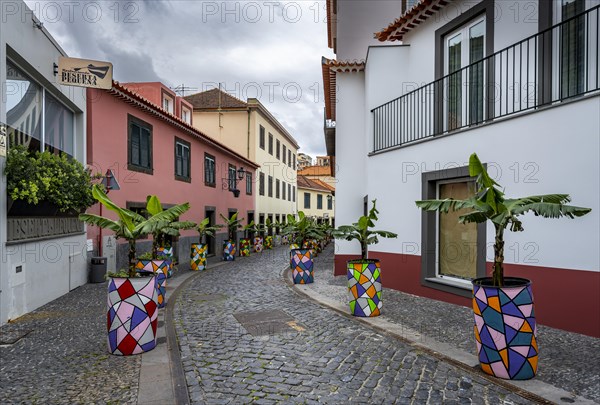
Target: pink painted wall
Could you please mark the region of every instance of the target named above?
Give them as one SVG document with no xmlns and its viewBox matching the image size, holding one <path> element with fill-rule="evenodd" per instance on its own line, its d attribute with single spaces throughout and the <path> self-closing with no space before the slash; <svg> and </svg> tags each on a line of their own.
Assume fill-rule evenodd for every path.
<svg viewBox="0 0 600 405">
<path fill-rule="evenodd" d="M 221 178 L 227 177 L 227 170 L 230 163 L 238 168 L 242 166 L 247 170 L 255 170 L 248 162 L 233 154 L 229 154 L 190 135 L 186 132 L 102 90 L 88 89 L 87 114 L 87 159 L 94 172 L 106 173 L 107 169 L 112 169 L 121 187 L 119 191 L 112 191 L 108 196 L 120 206 L 125 206 L 127 201 L 145 202 L 147 194 L 156 194 L 163 204 L 177 204 L 189 202 L 192 208 L 180 219 L 198 222 L 204 218 L 206 206 L 216 206 L 216 221 L 221 224 L 220 213 L 227 217 L 229 208 L 240 210 L 240 217 L 247 218 L 247 211 L 254 210 L 254 195 L 257 191 L 254 186 L 253 195 L 246 195 L 245 180 L 239 182 L 237 187 L 241 190 L 239 198 L 235 198 L 232 192 L 222 189 Z M 128 114 L 152 125 L 153 175 L 127 170 L 128 155 L 127 139 Z M 191 143 L 191 183 L 175 180 L 175 136 Z M 204 152 L 216 156 L 216 187 L 206 186 L 204 182 Z M 93 239 L 96 246 L 98 231 L 96 227 L 88 227 L 88 238 Z M 89 213 L 99 213 L 99 204 L 88 209 Z M 194 231 L 183 231 L 182 236 L 196 236 Z M 116 216 L 104 209 L 102 214 L 116 219 Z M 109 231 L 104 230 L 102 234 L 107 235 Z"/>
</svg>

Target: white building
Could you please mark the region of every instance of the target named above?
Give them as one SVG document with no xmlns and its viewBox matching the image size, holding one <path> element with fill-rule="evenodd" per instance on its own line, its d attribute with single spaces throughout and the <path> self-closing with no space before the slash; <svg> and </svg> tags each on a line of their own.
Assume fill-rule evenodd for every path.
<svg viewBox="0 0 600 405">
<path fill-rule="evenodd" d="M 7 134 L 7 141 L 25 144 L 32 150 L 62 150 L 85 164 L 85 113 L 86 109 L 85 88 L 59 87 L 54 72 L 54 66 L 65 53 L 22 1 L 11 1 L 10 11 L 3 7 L 2 20 L 0 27 L 0 76 L 2 84 L 2 100 L 0 104 L 0 123 Z M 2 169 L 0 176 L 0 247 L 2 256 L 0 262 L 0 324 L 29 312 L 87 282 L 86 241 L 83 225 L 76 218 L 36 217 L 21 213 L 17 218 L 7 206 L 6 178 Z M 4 168 L 6 158 L 0 153 L 0 167 Z"/>
<path fill-rule="evenodd" d="M 523 218 L 525 233 L 506 233 L 505 274 L 533 280 L 538 320 L 543 324 L 600 337 L 600 204 L 599 200 L 600 102 L 599 44 L 600 0 L 523 1 L 481 0 L 420 0 L 402 12 L 402 1 L 328 1 L 329 46 L 337 52 L 336 60 L 322 59 L 326 101 L 325 132 L 328 154 L 336 157 L 336 223 L 351 224 L 366 210 L 366 202 L 376 198 L 381 215 L 378 227 L 398 233 L 398 239 L 385 239 L 371 249 L 371 257 L 381 258 L 384 286 L 431 298 L 470 306 L 470 279 L 486 275 L 492 263 L 493 226 L 459 226 L 432 213 L 423 214 L 415 205 L 415 200 L 452 196 L 462 198 L 469 184 L 467 165 L 469 154 L 476 152 L 510 197 L 550 193 L 569 193 L 575 205 L 594 209 L 588 216 L 574 220 L 547 220 L 528 215 Z M 359 245 L 341 241 L 336 246 L 336 274 L 345 274 L 345 260 L 359 253 Z"/>
</svg>

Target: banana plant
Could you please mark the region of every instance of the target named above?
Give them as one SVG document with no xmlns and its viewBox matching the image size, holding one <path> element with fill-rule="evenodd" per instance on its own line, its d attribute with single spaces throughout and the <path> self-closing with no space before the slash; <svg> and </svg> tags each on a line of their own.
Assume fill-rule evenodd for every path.
<svg viewBox="0 0 600 405">
<path fill-rule="evenodd" d="M 242 228 L 244 233 L 244 237 L 247 239 L 251 238 L 250 237 L 250 234 L 254 232 L 257 232 L 257 227 L 254 221 L 251 221 L 250 223 L 246 225 Z"/>
<path fill-rule="evenodd" d="M 189 204 L 187 203 L 175 206 L 151 216 L 147 219 L 140 215 L 130 210 L 118 206 L 108 197 L 100 185 L 96 184 L 92 187 L 92 196 L 108 209 L 116 213 L 119 220 L 115 220 L 92 214 L 80 214 L 79 219 L 88 224 L 111 230 L 114 232 L 116 237 L 124 239 L 128 242 L 128 257 L 129 261 L 127 273 L 128 277 L 136 277 L 135 265 L 136 249 L 136 240 L 145 235 L 153 233 L 158 229 L 163 228 L 189 209 Z M 147 208 L 153 209 L 152 204 L 156 204 L 158 198 L 148 198 Z"/>
<path fill-rule="evenodd" d="M 195 231 L 199 233 L 199 243 L 202 243 L 204 236 L 214 237 L 217 231 L 224 226 L 218 224 L 210 226 L 210 218 L 206 218 L 200 222 L 196 224 L 192 227 Z"/>
<path fill-rule="evenodd" d="M 220 215 L 224 222 L 225 227 L 228 229 L 228 237 L 230 241 L 234 242 L 235 240 L 236 234 L 239 228 L 241 228 L 241 223 L 243 220 L 243 218 L 237 220 L 238 212 L 235 212 L 229 219 L 221 214 Z"/>
<path fill-rule="evenodd" d="M 378 220 L 378 215 L 379 211 L 376 208 L 376 199 L 372 200 L 373 205 L 367 216 L 361 216 L 357 222 L 350 225 L 343 225 L 332 231 L 332 235 L 337 239 L 344 239 L 348 241 L 357 240 L 361 246 L 361 260 L 367 260 L 368 250 L 368 246 L 379 242 L 379 237 L 388 238 L 397 238 L 397 234 L 388 231 L 376 230 L 370 229 L 375 226 L 375 221 Z"/>
<path fill-rule="evenodd" d="M 303 211 L 299 211 L 297 220 L 294 215 L 288 213 L 287 220 L 287 224 L 283 231 L 284 235 L 288 235 L 293 239 L 294 243 L 302 247 L 304 243 L 312 239 L 318 239 L 322 237 L 323 233 L 316 224 L 315 221 L 306 216 Z"/>
<path fill-rule="evenodd" d="M 190 221 L 171 221 L 171 222 L 159 224 L 151 232 L 153 237 L 152 250 L 152 260 L 158 260 L 158 248 L 163 245 L 167 235 L 174 237 L 179 236 L 181 230 L 192 229 L 196 224 Z M 152 216 L 156 216 L 164 211 L 161 203 L 157 196 L 152 195 L 147 197 L 146 211 Z M 186 210 L 182 212 L 186 212 L 189 208 L 189 203 Z"/>
<path fill-rule="evenodd" d="M 492 276 L 493 286 L 504 287 L 504 232 L 508 228 L 513 232 L 520 232 L 524 230 L 519 216 L 531 212 L 536 216 L 547 218 L 554 218 L 567 217 L 572 219 L 589 213 L 592 209 L 565 205 L 572 200 L 568 194 L 557 194 L 537 195 L 519 198 L 505 198 L 504 193 L 500 190 L 501 186 L 490 177 L 477 155 L 473 153 L 469 160 L 469 175 L 476 178 L 477 192 L 468 199 L 460 200 L 449 198 L 441 200 L 425 200 L 416 202 L 417 206 L 426 211 L 438 211 L 445 214 L 451 210 L 467 209 L 471 211 L 459 216 L 459 223 L 483 223 L 491 220 L 495 230 L 494 253 L 494 264 Z"/>
</svg>

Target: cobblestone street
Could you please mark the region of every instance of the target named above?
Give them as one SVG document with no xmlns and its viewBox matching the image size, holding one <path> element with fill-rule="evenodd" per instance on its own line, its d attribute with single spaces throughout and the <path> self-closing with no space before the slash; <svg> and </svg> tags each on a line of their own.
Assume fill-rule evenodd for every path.
<svg viewBox="0 0 600 405">
<path fill-rule="evenodd" d="M 175 321 L 190 398 L 193 403 L 276 403 L 440 403 L 474 403 L 478 404 L 527 403 L 525 399 L 483 379 L 475 373 L 467 372 L 419 351 L 400 341 L 377 333 L 371 329 L 312 302 L 292 291 L 281 275 L 288 262 L 288 247 L 282 247 L 202 273 L 183 286 L 175 308 Z M 315 279 L 325 270 L 319 267 L 320 257 L 315 260 Z M 333 254 L 331 245 L 323 255 Z M 239 321 L 254 321 L 245 327 Z"/>
</svg>

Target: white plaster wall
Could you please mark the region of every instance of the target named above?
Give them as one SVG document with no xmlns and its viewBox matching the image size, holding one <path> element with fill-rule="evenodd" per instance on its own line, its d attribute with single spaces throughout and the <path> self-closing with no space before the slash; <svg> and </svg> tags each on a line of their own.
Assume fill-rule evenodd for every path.
<svg viewBox="0 0 600 405">
<path fill-rule="evenodd" d="M 344 60 L 365 59 L 368 45 L 389 45 L 389 43 L 382 43 L 374 38 L 374 33 L 388 26 L 394 19 L 399 17 L 401 13 L 401 1 L 397 0 L 338 0 L 337 27 L 337 51 L 336 56 L 338 60 Z"/>
<path fill-rule="evenodd" d="M 598 112 L 600 108 L 600 96 L 586 99 L 410 146 L 369 158 L 367 182 L 369 196 L 377 196 L 381 214 L 379 227 L 400 234 L 397 240 L 384 240 L 376 247 L 377 251 L 420 255 L 421 233 L 421 213 L 414 203 L 421 198 L 421 173 L 467 165 L 469 154 L 477 152 L 481 160 L 488 163 L 490 174 L 503 186 L 508 197 L 553 193 L 569 193 L 573 199 L 573 205 L 593 208 L 592 213 L 578 219 L 543 219 L 530 214 L 523 217 L 524 232 L 518 233 L 506 232 L 505 262 L 518 264 L 596 271 L 600 269 L 598 250 L 600 243 L 600 186 L 598 179 L 600 168 L 598 153 L 600 149 Z M 487 225 L 488 261 L 493 259 L 489 245 L 493 240 L 492 226 Z M 346 183 L 340 180 L 340 187 Z"/>
<path fill-rule="evenodd" d="M 365 134 L 365 102 L 364 73 L 338 73 L 337 78 L 338 87 L 337 98 L 336 154 L 336 177 L 338 181 L 336 188 L 335 204 L 336 226 L 354 223 L 363 213 L 363 199 L 367 192 L 367 181 L 366 164 L 368 144 Z M 336 254 L 360 254 L 360 249 L 358 243 L 336 240 Z"/>
<path fill-rule="evenodd" d="M 87 265 L 83 255 L 75 256 L 70 266 L 67 252 L 70 245 L 76 251 L 81 249 L 74 246 L 85 246 L 85 235 L 53 239 L 47 242 L 12 245 L 6 246 L 6 190 L 5 177 L 0 173 L 0 324 L 4 324 L 8 320 L 32 310 L 52 300 L 69 291 L 69 274 L 71 279 L 70 287 L 74 288 L 87 282 Z M 7 46 L 11 48 L 33 68 L 34 72 L 28 71 L 33 77 L 46 87 L 54 86 L 68 98 L 71 103 L 70 107 L 76 111 L 75 135 L 75 153 L 77 158 L 85 164 L 85 89 L 71 86 L 58 86 L 53 71 L 53 65 L 64 52 L 50 37 L 49 33 L 34 27 L 31 19 L 32 14 L 23 1 L 17 0 L 4 7 L 0 29 L 0 79 L 3 95 L 5 90 Z M 53 249 L 46 244 L 55 243 L 64 247 L 60 254 L 60 260 L 53 262 L 43 257 L 44 245 L 48 255 Z M 14 265 L 24 262 L 23 258 L 27 259 L 25 272 L 18 275 L 14 274 Z M 6 109 L 3 96 L 0 103 L 0 122 L 6 122 Z M 34 258 L 36 249 L 40 252 L 38 261 Z M 0 166 L 4 167 L 4 158 L 0 157 Z M 19 304 L 20 299 L 24 300 Z"/>
</svg>

